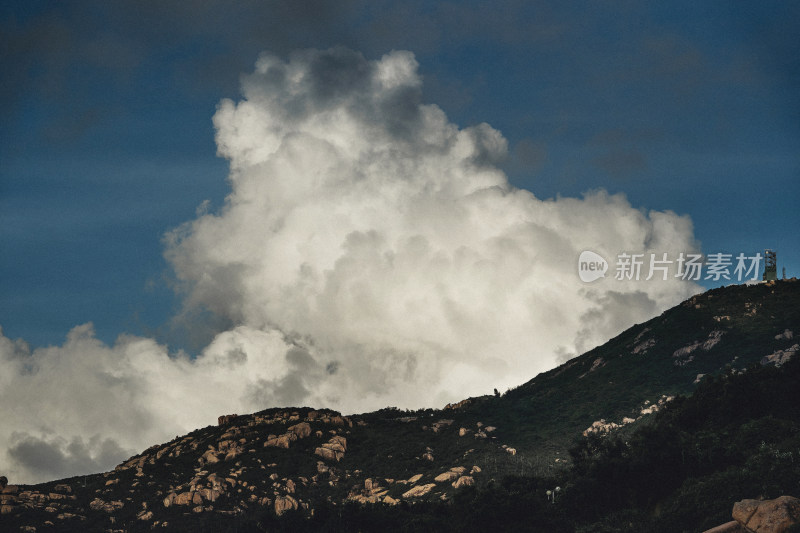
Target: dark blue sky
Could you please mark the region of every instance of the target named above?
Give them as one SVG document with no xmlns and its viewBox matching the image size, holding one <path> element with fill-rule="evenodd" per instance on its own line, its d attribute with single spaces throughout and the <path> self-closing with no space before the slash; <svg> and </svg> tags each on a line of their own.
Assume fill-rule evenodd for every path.
<svg viewBox="0 0 800 533">
<path fill-rule="evenodd" d="M 60 344 L 70 327 L 92 320 L 100 338 L 110 343 L 121 332 L 144 334 L 178 345 L 187 343 L 168 321 L 181 305 L 170 286 L 171 272 L 162 257 L 162 234 L 192 217 L 204 199 L 219 208 L 228 190 L 226 162 L 217 157 L 211 118 L 220 99 L 238 97 L 240 74 L 248 72 L 263 49 L 285 56 L 298 48 L 350 47 L 373 59 L 397 48 L 414 51 L 424 78 L 424 100 L 438 105 L 461 127 L 487 121 L 510 141 L 505 169 L 512 183 L 541 197 L 574 196 L 598 188 L 625 193 L 633 206 L 690 215 L 704 252 L 749 253 L 773 247 L 790 277 L 800 274 L 797 203 L 800 189 L 800 6 L 794 2 L 550 2 L 504 1 L 491 3 L 397 2 L 57 2 L 13 1 L 0 8 L 0 98 L 0 324 L 6 337 L 23 337 L 34 345 Z"/>
</svg>

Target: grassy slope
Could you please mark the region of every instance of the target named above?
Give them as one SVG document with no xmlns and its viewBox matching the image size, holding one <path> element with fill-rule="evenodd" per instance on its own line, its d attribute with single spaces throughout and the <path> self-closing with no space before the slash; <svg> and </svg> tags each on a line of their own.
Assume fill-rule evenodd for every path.
<svg viewBox="0 0 800 533">
<path fill-rule="evenodd" d="M 696 388 L 695 380 L 698 374 L 719 375 L 728 367 L 746 368 L 778 349 L 784 349 L 797 342 L 798 338 L 776 340 L 775 336 L 788 329 L 800 335 L 800 282 L 780 282 L 773 286 L 734 286 L 716 289 L 695 297 L 647 322 L 633 327 L 603 345 L 535 378 L 495 400 L 479 402 L 468 411 L 476 417 L 489 419 L 499 427 L 498 436 L 526 453 L 541 455 L 551 463 L 556 451 L 564 450 L 575 436 L 599 419 L 619 422 L 626 416 L 636 418 L 645 401 L 656 402 L 662 395 L 689 394 Z M 694 360 L 678 367 L 672 355 L 678 349 L 698 341 L 704 342 L 712 331 L 724 331 L 719 343 L 707 351 L 699 348 L 692 353 Z M 633 354 L 633 347 L 650 339 L 656 341 L 645 353 Z M 604 365 L 591 372 L 591 366 L 600 358 Z M 719 321 L 713 317 L 731 317 Z"/>
</svg>

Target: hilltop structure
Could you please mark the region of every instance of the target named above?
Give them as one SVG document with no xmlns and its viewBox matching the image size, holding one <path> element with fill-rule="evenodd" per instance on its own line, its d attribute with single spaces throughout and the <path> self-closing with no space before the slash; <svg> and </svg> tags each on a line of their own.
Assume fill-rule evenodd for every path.
<svg viewBox="0 0 800 533">
<path fill-rule="evenodd" d="M 777 264 L 776 257 L 777 253 L 773 250 L 767 249 L 765 251 L 765 269 L 762 278 L 763 281 L 773 281 L 777 280 Z M 784 276 L 785 279 L 785 273 Z"/>
</svg>

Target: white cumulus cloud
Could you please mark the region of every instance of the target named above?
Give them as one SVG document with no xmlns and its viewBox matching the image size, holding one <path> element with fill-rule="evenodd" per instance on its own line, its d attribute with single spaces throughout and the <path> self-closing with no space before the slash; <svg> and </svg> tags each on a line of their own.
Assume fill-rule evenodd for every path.
<svg viewBox="0 0 800 533">
<path fill-rule="evenodd" d="M 430 405 L 515 384 L 555 365 L 560 354 L 577 354 L 697 291 L 697 287 L 678 280 L 582 283 L 575 272 L 579 252 L 589 248 L 612 259 L 620 251 L 672 253 L 695 249 L 690 219 L 667 212 L 646 212 L 633 208 L 623 196 L 597 191 L 578 199 L 538 200 L 531 192 L 513 188 L 497 165 L 506 155 L 506 139 L 487 124 L 460 129 L 435 105 L 423 105 L 416 61 L 410 52 L 395 51 L 374 62 L 348 49 L 297 51 L 287 62 L 267 53 L 258 60 L 255 72 L 244 79 L 241 101 L 223 100 L 214 118 L 220 154 L 230 160 L 232 190 L 220 212 L 201 216 L 168 235 L 167 255 L 187 293 L 187 309 L 206 308 L 235 324 L 261 331 L 277 331 L 307 346 L 309 358 L 291 369 L 309 392 L 306 397 L 349 411 L 379 407 L 389 403 L 407 406 Z"/>
<path fill-rule="evenodd" d="M 672 254 L 697 250 L 690 219 L 670 212 L 647 212 L 632 207 L 624 196 L 595 191 L 580 198 L 537 199 L 532 192 L 512 187 L 498 165 L 506 155 L 506 139 L 487 124 L 460 129 L 435 105 L 421 103 L 422 83 L 413 54 L 397 50 L 373 62 L 353 50 L 297 51 L 286 61 L 265 53 L 244 81 L 241 101 L 222 100 L 214 117 L 219 153 L 230 161 L 230 193 L 223 208 L 212 214 L 202 205 L 194 219 L 165 235 L 166 256 L 185 295 L 185 317 L 208 309 L 233 327 L 221 332 L 195 357 L 173 352 L 151 339 L 122 335 L 112 347 L 97 341 L 89 324 L 72 329 L 63 345 L 34 349 L 0 335 L 0 408 L 5 430 L 0 436 L 0 471 L 16 482 L 36 481 L 108 468 L 148 446 L 215 421 L 220 414 L 250 412 L 273 406 L 310 405 L 355 412 L 393 405 L 404 407 L 434 406 L 521 383 L 699 291 L 697 286 L 677 280 L 617 281 L 612 277 L 586 285 L 577 276 L 577 257 L 587 248 L 611 260 L 621 251 Z"/>
</svg>

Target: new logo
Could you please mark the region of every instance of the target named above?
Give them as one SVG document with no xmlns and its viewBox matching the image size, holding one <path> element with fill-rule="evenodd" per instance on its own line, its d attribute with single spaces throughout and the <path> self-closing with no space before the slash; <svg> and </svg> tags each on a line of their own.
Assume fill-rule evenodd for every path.
<svg viewBox="0 0 800 533">
<path fill-rule="evenodd" d="M 608 269 L 608 262 L 601 256 L 594 252 L 586 250 L 581 253 L 579 258 L 578 271 L 580 279 L 584 282 L 592 282 L 600 278 L 604 277 Z"/>
</svg>

